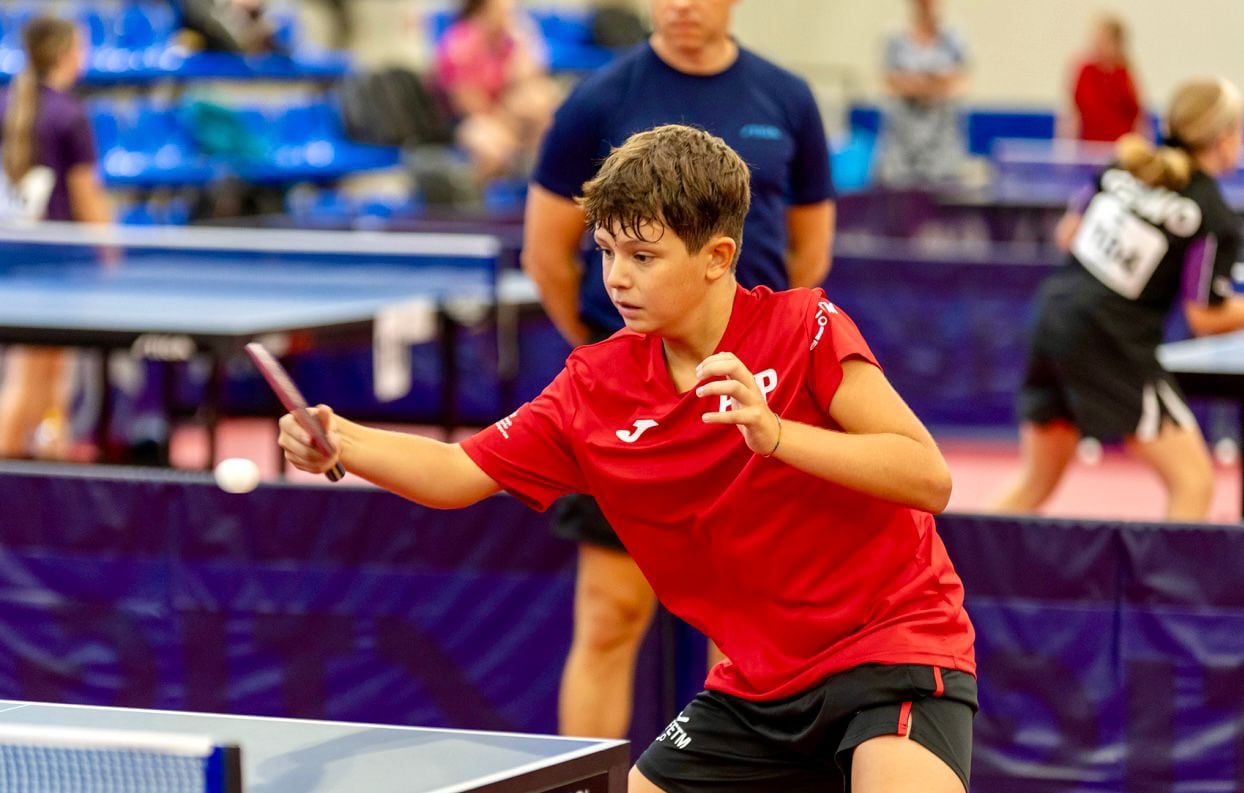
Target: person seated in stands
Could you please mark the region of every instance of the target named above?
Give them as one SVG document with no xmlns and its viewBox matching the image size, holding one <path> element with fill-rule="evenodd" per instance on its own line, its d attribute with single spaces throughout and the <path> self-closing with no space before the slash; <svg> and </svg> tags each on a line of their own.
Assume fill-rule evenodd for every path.
<svg viewBox="0 0 1244 793">
<path fill-rule="evenodd" d="M 14 215 L 0 210 L 0 220 L 13 219 L 106 223 L 111 219 L 107 198 L 98 176 L 96 146 L 84 105 L 70 93 L 84 69 L 83 37 L 71 22 L 52 17 L 36 17 L 22 31 L 27 64 L 0 99 L 0 116 L 3 120 L 0 147 L 3 157 L 3 192 L 18 198 L 4 203 L 19 210 Z M 67 417 L 71 356 L 62 348 L 14 346 L 7 349 L 0 395 L 0 457 L 65 457 L 68 452 Z"/>
<path fill-rule="evenodd" d="M 548 74 L 546 46 L 536 25 L 517 7 L 516 0 L 464 0 L 458 20 L 444 33 L 437 47 L 436 78 L 458 120 L 456 140 L 468 153 L 480 181 L 510 174 L 523 174 L 533 162 L 540 139 L 551 120 L 557 101 L 557 89 Z"/>
<path fill-rule="evenodd" d="M 202 47 L 209 50 L 254 54 L 276 52 L 280 50 L 275 38 L 275 30 L 265 13 L 265 0 L 179 0 L 184 28 L 202 38 Z"/>
<path fill-rule="evenodd" d="M 887 110 L 879 160 L 879 180 L 892 187 L 927 187 L 952 183 L 961 178 L 966 155 L 956 99 L 965 91 L 967 54 L 962 38 L 942 23 L 938 0 L 911 0 L 912 18 L 908 29 L 893 35 L 886 44 L 884 66 L 886 87 L 891 95 Z"/>
<path fill-rule="evenodd" d="M 1108 15 L 1098 19 L 1094 26 L 1088 50 L 1076 67 L 1072 93 L 1073 111 L 1064 118 L 1060 131 L 1064 137 L 1086 141 L 1113 142 L 1133 131 L 1147 138 L 1151 134 L 1131 68 L 1126 46 L 1126 26 L 1121 18 Z"/>
</svg>

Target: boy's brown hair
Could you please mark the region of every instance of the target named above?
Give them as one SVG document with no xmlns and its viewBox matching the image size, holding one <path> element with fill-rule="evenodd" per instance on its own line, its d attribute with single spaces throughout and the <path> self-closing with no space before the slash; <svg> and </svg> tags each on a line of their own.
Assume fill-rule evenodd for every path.
<svg viewBox="0 0 1244 793">
<path fill-rule="evenodd" d="M 585 183 L 578 202 L 586 214 L 589 225 L 622 232 L 642 240 L 641 227 L 649 222 L 672 230 L 685 243 L 688 252 L 698 252 L 713 236 L 728 236 L 736 242 L 735 263 L 742 243 L 743 223 L 750 204 L 750 171 L 740 157 L 721 139 L 702 130 L 680 125 L 664 125 L 631 136 L 622 146 L 614 149 L 593 179 Z"/>
</svg>

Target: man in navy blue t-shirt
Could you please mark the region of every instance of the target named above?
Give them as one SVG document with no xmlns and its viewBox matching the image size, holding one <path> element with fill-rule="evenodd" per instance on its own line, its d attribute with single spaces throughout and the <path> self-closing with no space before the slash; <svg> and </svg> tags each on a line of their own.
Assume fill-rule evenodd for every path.
<svg viewBox="0 0 1244 793">
<path fill-rule="evenodd" d="M 573 201 L 607 155 L 633 133 L 671 122 L 696 126 L 724 139 L 750 165 L 753 195 L 736 277 L 745 288 L 765 284 L 775 289 L 820 286 L 829 270 L 834 211 L 828 149 L 818 107 L 805 81 L 739 46 L 729 34 L 733 0 L 651 0 L 653 36 L 581 82 L 559 110 L 544 141 L 527 200 L 522 266 L 538 286 L 546 313 L 572 345 L 603 339 L 624 325 L 604 290 L 598 253 L 583 260 L 584 214 Z M 560 727 L 564 734 L 620 737 L 628 730 L 636 653 L 655 609 L 655 597 L 590 497 L 564 498 L 558 507 L 557 532 L 580 543 L 574 638 L 561 685 Z"/>
</svg>

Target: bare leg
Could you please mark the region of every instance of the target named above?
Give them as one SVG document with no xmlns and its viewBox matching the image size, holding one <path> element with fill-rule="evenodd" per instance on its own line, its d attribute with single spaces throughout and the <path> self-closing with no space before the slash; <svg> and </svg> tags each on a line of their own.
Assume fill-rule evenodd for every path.
<svg viewBox="0 0 1244 793">
<path fill-rule="evenodd" d="M 581 544 L 575 598 L 575 621 L 574 634 L 561 684 L 559 714 L 561 734 L 622 739 L 628 730 L 631 716 L 636 658 L 640 645 L 655 612 L 656 599 L 650 587 L 631 558 L 624 553 Z"/>
<path fill-rule="evenodd" d="M 709 639 L 707 646 L 707 664 L 710 669 L 722 661 L 726 660 L 726 656 L 714 642 Z"/>
<path fill-rule="evenodd" d="M 1034 513 L 1053 493 L 1075 453 L 1080 437 L 1079 430 L 1065 422 L 1052 422 L 1041 425 L 1026 423 L 1021 427 L 1021 470 L 998 501 L 993 506 L 994 512 L 1012 514 Z"/>
<path fill-rule="evenodd" d="M 851 785 L 852 793 L 965 793 L 964 785 L 952 769 L 942 760 L 925 747 L 906 736 L 887 735 L 871 739 L 859 745 L 852 754 Z"/>
<path fill-rule="evenodd" d="M 1167 419 L 1155 440 L 1141 441 L 1134 438 L 1128 440 L 1127 448 L 1130 452 L 1149 465 L 1157 472 L 1167 490 L 1168 498 L 1166 517 L 1171 520 L 1184 521 L 1198 521 L 1207 519 L 1213 490 L 1213 473 L 1211 459 L 1202 434 L 1196 424 L 1183 428 Z"/>
<path fill-rule="evenodd" d="M 68 358 L 67 351 L 61 348 L 29 347 L 11 347 L 7 353 L 4 382 L 0 392 L 0 457 L 24 456 L 29 453 L 31 436 L 48 412 L 58 410 L 64 415 L 67 400 L 65 382 Z"/>
</svg>

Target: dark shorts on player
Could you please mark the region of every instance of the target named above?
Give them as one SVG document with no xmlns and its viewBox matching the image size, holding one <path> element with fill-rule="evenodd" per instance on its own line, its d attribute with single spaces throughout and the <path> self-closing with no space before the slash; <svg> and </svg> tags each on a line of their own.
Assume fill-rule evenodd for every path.
<svg viewBox="0 0 1244 793">
<path fill-rule="evenodd" d="M 625 548 L 615 532 L 603 515 L 595 499 L 585 495 L 575 494 L 560 498 L 555 505 L 552 526 L 554 534 L 562 538 L 578 543 L 583 543 L 625 553 Z"/>
<path fill-rule="evenodd" d="M 1111 323 L 1076 305 L 1073 297 L 1059 294 L 1064 285 L 1056 283 L 1043 287 L 1037 321 L 1030 338 L 1027 367 L 1017 406 L 1021 420 L 1042 425 L 1059 419 L 1074 424 L 1083 435 L 1110 442 L 1132 437 L 1144 440 L 1154 438 L 1164 422 L 1171 421 L 1182 427 L 1196 427 L 1196 422 L 1174 378 L 1161 367 L 1156 358 L 1156 344 L 1137 344 L 1110 330 Z"/>
<path fill-rule="evenodd" d="M 976 679 L 967 673 L 924 666 L 871 664 L 850 669 L 801 694 L 770 702 L 755 702 L 712 691 L 700 692 L 639 759 L 638 768 L 643 775 L 667 793 L 706 793 L 710 791 L 737 791 L 757 793 L 849 793 L 853 749 L 867 740 L 884 735 L 907 735 L 944 761 L 968 787 L 972 747 L 972 721 L 978 708 Z"/>
<path fill-rule="evenodd" d="M 595 499 L 585 495 L 576 494 L 560 498 L 555 506 L 552 527 L 555 535 L 567 540 L 582 544 L 586 544 L 626 553 L 625 548 L 615 532 L 603 515 Z M 589 343 L 597 343 L 610 337 L 614 331 L 593 327 L 589 331 Z"/>
</svg>

